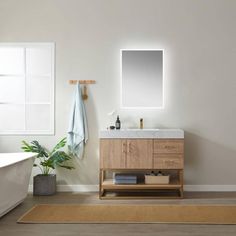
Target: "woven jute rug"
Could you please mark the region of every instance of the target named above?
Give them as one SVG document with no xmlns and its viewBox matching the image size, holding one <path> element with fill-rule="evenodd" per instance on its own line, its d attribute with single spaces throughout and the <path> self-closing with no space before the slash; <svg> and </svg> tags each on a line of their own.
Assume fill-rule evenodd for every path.
<svg viewBox="0 0 236 236">
<path fill-rule="evenodd" d="M 236 205 L 123 205 L 86 205 L 58 204 L 41 204 L 35 206 L 23 215 L 18 221 L 18 223 L 64 223 L 62 224 L 69 223 L 172 223 L 195 224 L 236 224 Z"/>
</svg>

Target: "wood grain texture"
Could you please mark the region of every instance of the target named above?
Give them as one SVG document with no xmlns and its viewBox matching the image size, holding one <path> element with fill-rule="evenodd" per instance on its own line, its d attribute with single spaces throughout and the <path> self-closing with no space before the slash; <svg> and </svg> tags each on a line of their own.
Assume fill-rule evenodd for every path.
<svg viewBox="0 0 236 236">
<path fill-rule="evenodd" d="M 100 168 L 125 168 L 126 158 L 126 153 L 125 149 L 126 141 L 121 139 L 100 139 Z"/>
<path fill-rule="evenodd" d="M 126 168 L 131 169 L 152 169 L 153 157 L 153 140 L 151 139 L 127 139 L 127 153 Z"/>
<path fill-rule="evenodd" d="M 153 163 L 153 168 L 164 169 L 183 169 L 184 165 L 183 155 L 181 154 L 154 154 Z"/>
<path fill-rule="evenodd" d="M 145 189 L 154 189 L 154 190 L 159 188 L 160 189 L 177 189 L 181 187 L 181 185 L 179 181 L 178 180 L 174 180 L 169 184 L 136 184 L 132 185 L 132 184 L 127 185 L 118 184 L 114 184 L 112 180 L 105 180 L 102 184 L 103 189 L 107 189 L 112 190 L 125 189 L 129 190 L 134 189 L 138 190 Z"/>
<path fill-rule="evenodd" d="M 154 139 L 154 153 L 169 153 L 167 154 L 176 153 L 184 153 L 184 142 L 183 140 L 165 139 L 166 140 L 158 139 Z"/>
<path fill-rule="evenodd" d="M 81 84 L 94 84 L 97 82 L 94 80 L 69 80 L 69 83 L 73 85 L 78 83 Z"/>
<path fill-rule="evenodd" d="M 148 186 L 144 184 L 128 185 L 116 185 L 100 177 L 100 191 L 99 195 L 101 200 L 107 197 L 111 198 L 113 197 L 109 197 L 108 191 L 114 193 L 121 190 L 126 191 L 138 190 L 143 191 L 149 189 L 156 190 L 160 192 L 164 189 L 171 189 L 177 191 L 176 198 L 183 198 L 183 179 L 184 157 L 184 139 L 100 139 L 100 171 L 102 171 L 101 177 L 109 170 L 115 173 L 117 170 L 124 171 L 144 171 L 142 172 L 153 170 L 176 170 L 178 174 L 178 180 L 177 184 L 169 172 L 170 178 L 170 183 L 165 185 L 156 185 Z M 161 197 L 157 195 L 147 196 L 144 194 L 143 198 L 150 197 Z M 133 195 L 133 198 L 139 198 L 142 196 L 138 196 Z M 167 194 L 166 197 L 170 197 Z"/>
</svg>

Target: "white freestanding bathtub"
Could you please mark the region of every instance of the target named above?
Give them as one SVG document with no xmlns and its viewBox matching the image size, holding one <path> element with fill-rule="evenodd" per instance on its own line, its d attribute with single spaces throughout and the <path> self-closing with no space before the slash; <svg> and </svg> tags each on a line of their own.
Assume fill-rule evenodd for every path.
<svg viewBox="0 0 236 236">
<path fill-rule="evenodd" d="M 23 201 L 27 195 L 29 182 L 32 169 L 34 161 L 36 154 L 34 153 L 0 153 L 0 217 L 2 216 L 15 207 Z"/>
</svg>

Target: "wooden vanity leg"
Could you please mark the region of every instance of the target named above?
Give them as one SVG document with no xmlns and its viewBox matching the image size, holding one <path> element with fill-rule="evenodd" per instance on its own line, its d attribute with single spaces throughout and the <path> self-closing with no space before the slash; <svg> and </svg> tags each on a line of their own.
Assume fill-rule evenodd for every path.
<svg viewBox="0 0 236 236">
<path fill-rule="evenodd" d="M 183 170 L 179 170 L 179 178 L 181 186 L 180 191 L 180 197 L 183 198 L 184 191 L 183 190 Z"/>
<path fill-rule="evenodd" d="M 102 184 L 104 180 L 104 170 L 100 170 L 99 177 L 99 198 L 101 199 L 104 193 L 104 191 L 102 187 Z"/>
<path fill-rule="evenodd" d="M 101 196 L 102 188 L 101 190 L 102 186 L 102 170 L 100 170 L 99 173 L 99 197 L 101 200 Z"/>
</svg>

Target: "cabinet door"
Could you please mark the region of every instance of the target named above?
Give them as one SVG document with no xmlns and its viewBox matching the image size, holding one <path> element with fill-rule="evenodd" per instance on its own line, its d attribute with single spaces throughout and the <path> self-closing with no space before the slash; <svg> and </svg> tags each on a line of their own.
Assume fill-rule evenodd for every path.
<svg viewBox="0 0 236 236">
<path fill-rule="evenodd" d="M 121 169 L 125 168 L 126 150 L 126 140 L 122 139 L 100 139 L 100 168 L 106 168 Z"/>
<path fill-rule="evenodd" d="M 152 168 L 153 156 L 153 140 L 151 139 L 128 139 L 127 142 L 127 153 L 126 168 L 129 169 L 150 169 Z"/>
</svg>

